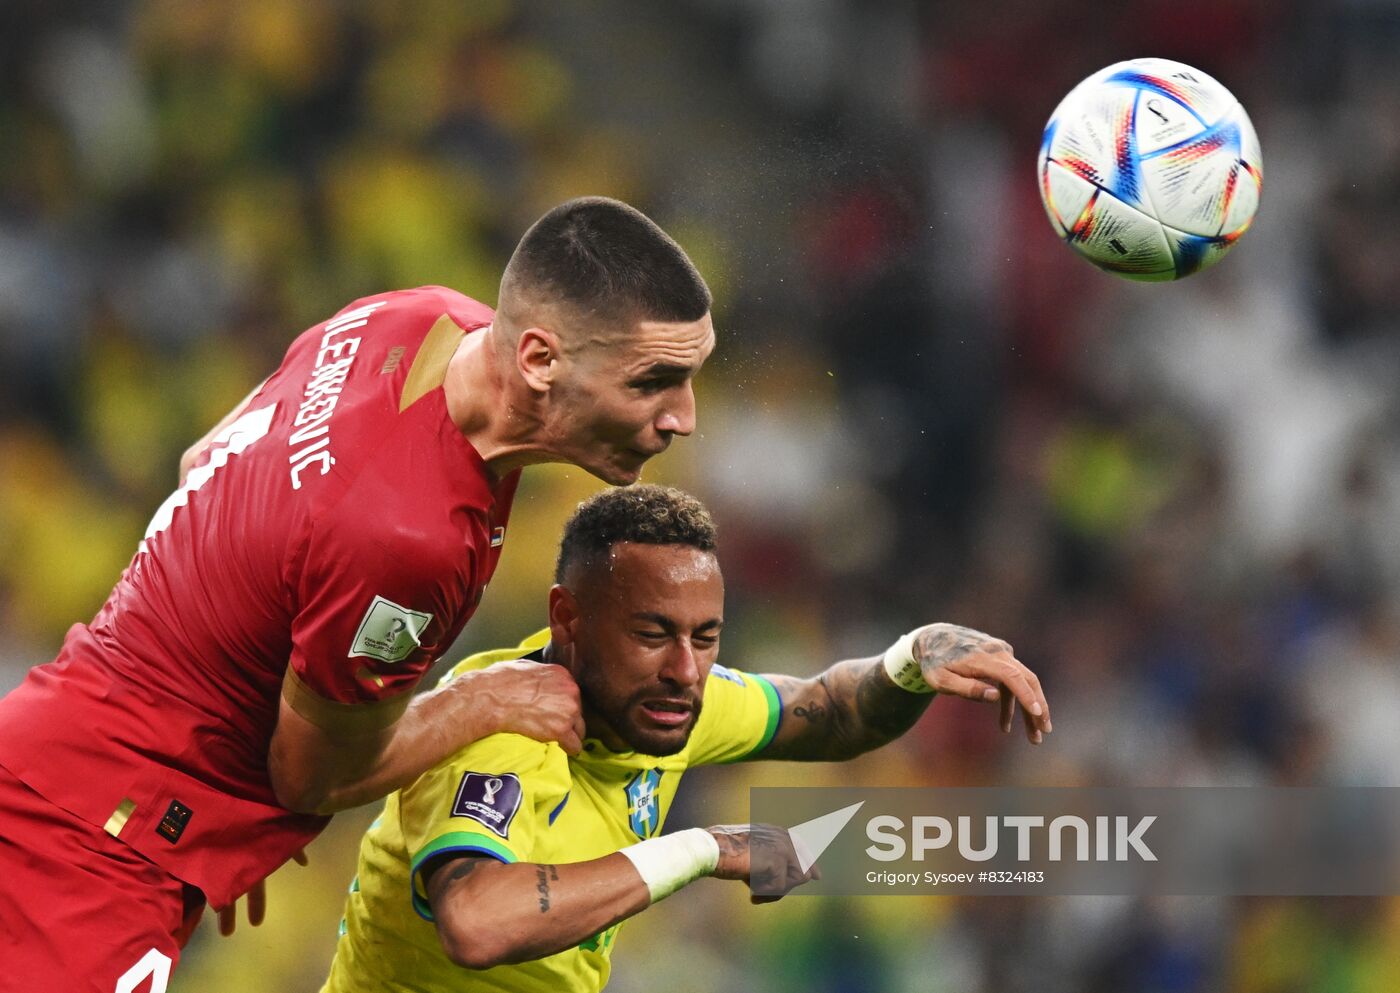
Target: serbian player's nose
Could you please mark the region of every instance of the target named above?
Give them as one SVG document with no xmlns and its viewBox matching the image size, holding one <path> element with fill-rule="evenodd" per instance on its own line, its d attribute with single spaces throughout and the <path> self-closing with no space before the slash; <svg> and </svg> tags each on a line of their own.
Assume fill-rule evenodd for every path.
<svg viewBox="0 0 1400 993">
<path fill-rule="evenodd" d="M 678 435 L 687 436 L 694 431 L 696 424 L 696 401 L 691 383 L 688 381 L 681 386 L 661 409 L 655 422 L 656 430 L 664 436 Z"/>
</svg>

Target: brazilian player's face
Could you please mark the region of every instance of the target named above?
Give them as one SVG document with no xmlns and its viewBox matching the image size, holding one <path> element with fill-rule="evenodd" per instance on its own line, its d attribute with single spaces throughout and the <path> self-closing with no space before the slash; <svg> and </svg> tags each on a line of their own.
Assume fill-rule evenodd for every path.
<svg viewBox="0 0 1400 993">
<path fill-rule="evenodd" d="M 610 569 L 594 568 L 579 599 L 579 615 L 574 631 L 575 672 L 588 713 L 589 731 L 614 748 L 623 747 L 650 755 L 670 755 L 684 747 L 700 713 L 705 682 L 717 656 L 723 609 L 723 581 L 715 555 L 685 546 L 620 543 L 612 547 Z"/>
<path fill-rule="evenodd" d="M 696 406 L 691 382 L 714 347 L 714 332 L 709 314 L 698 321 L 685 323 L 641 321 L 616 341 L 591 343 L 580 350 L 570 363 L 570 373 L 559 389 L 562 424 L 558 425 L 559 449 L 568 460 L 613 485 L 624 485 L 636 482 L 646 461 L 666 449 L 675 435 L 689 435 L 696 427 Z"/>
</svg>

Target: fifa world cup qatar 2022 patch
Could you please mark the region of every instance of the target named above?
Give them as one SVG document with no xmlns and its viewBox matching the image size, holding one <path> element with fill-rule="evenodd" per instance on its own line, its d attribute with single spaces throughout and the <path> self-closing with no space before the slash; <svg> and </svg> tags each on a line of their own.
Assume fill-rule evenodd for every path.
<svg viewBox="0 0 1400 993">
<path fill-rule="evenodd" d="M 505 839 L 511 823 L 521 804 L 522 790 L 518 777 L 513 773 L 493 774 L 466 772 L 463 777 L 452 806 L 451 816 L 471 818 Z"/>
<path fill-rule="evenodd" d="M 373 658 L 386 663 L 400 662 L 406 658 L 419 646 L 422 633 L 432 619 L 432 614 L 411 610 L 380 596 L 375 596 L 360 623 L 348 654 L 352 657 L 360 656 Z"/>
</svg>

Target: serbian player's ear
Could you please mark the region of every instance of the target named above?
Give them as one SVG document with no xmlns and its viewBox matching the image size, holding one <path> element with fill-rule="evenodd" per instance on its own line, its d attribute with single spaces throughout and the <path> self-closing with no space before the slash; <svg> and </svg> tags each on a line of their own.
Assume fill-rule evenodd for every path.
<svg viewBox="0 0 1400 993">
<path fill-rule="evenodd" d="M 552 643 L 559 654 L 559 661 L 571 669 L 573 664 L 574 646 L 577 637 L 582 616 L 578 600 L 574 593 L 564 585 L 556 584 L 551 589 L 549 595 L 549 623 Z"/>
<path fill-rule="evenodd" d="M 543 328 L 531 327 L 521 331 L 516 343 L 515 358 L 518 371 L 527 386 L 533 391 L 539 393 L 548 393 L 556 377 L 563 354 L 559 340 L 553 332 Z"/>
</svg>

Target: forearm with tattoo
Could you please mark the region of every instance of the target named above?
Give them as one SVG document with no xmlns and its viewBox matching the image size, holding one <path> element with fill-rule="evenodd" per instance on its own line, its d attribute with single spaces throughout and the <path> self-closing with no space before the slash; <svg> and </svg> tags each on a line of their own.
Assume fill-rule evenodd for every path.
<svg viewBox="0 0 1400 993">
<path fill-rule="evenodd" d="M 772 742 L 753 758 L 803 760 L 844 760 L 878 747 L 905 733 L 918 720 L 934 694 L 913 692 L 895 684 L 886 671 L 883 657 L 840 662 L 810 680 L 778 675 L 766 676 L 783 699 L 783 718 Z M 910 657 L 919 665 L 917 676 L 938 693 L 1000 704 L 1002 729 L 1009 732 L 1017 703 L 1021 706 L 1028 737 L 1037 745 L 1051 728 L 1048 703 L 1037 676 L 1020 662 L 1007 642 L 976 630 L 947 623 L 925 625 L 896 643 L 891 652 L 909 651 L 895 673 L 903 675 Z"/>
<path fill-rule="evenodd" d="M 779 675 L 768 676 L 783 702 L 782 723 L 773 741 L 756 758 L 813 761 L 843 761 L 888 743 L 908 731 L 928 706 L 933 696 L 914 694 L 896 686 L 885 672 L 880 658 L 842 661 L 811 680 Z"/>
<path fill-rule="evenodd" d="M 427 892 L 444 952 L 456 963 L 478 969 L 537 958 L 568 948 L 647 907 L 651 896 L 624 855 L 615 854 L 591 861 L 564 865 L 529 863 L 504 864 L 484 856 L 454 856 L 426 869 Z"/>
</svg>

